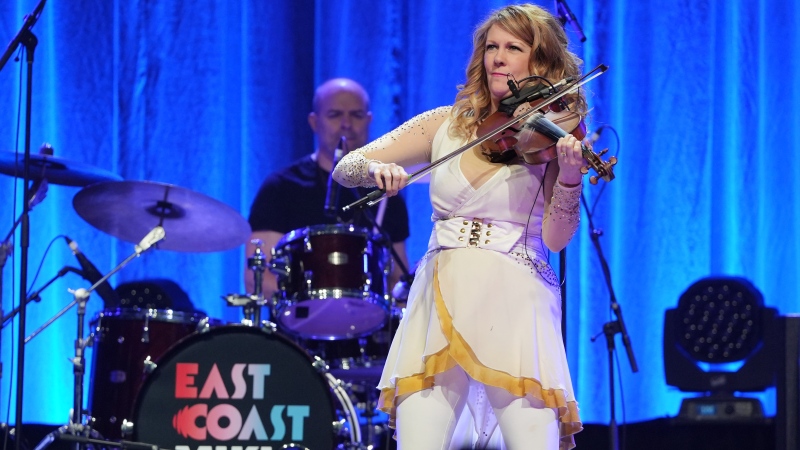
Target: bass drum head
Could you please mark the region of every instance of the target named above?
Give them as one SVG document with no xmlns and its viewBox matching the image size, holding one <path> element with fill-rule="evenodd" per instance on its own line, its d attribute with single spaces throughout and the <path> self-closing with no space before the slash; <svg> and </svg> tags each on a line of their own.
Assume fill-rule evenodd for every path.
<svg viewBox="0 0 800 450">
<path fill-rule="evenodd" d="M 139 394 L 134 411 L 134 440 L 176 450 L 192 450 L 218 448 L 279 448 L 292 444 L 316 450 L 335 448 L 337 444 L 333 425 L 336 415 L 328 382 L 312 365 L 312 359 L 295 344 L 281 335 L 243 326 L 225 326 L 189 336 L 177 344 L 159 360 L 156 370 L 148 377 Z"/>
</svg>

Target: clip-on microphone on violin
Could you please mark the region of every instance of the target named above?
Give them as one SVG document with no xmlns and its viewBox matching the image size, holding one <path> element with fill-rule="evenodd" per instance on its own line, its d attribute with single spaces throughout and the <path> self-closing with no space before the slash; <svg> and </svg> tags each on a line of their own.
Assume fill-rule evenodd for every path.
<svg viewBox="0 0 800 450">
<path fill-rule="evenodd" d="M 514 95 L 505 98 L 501 100 L 499 105 L 498 110 L 511 116 L 517 108 L 524 103 L 528 103 L 541 98 L 546 98 L 558 92 L 559 88 L 573 81 L 575 77 L 568 77 L 552 85 L 546 85 L 540 82 L 534 85 L 525 87 L 520 89 L 510 87 L 516 83 L 512 80 L 508 80 L 509 87 Z"/>
</svg>

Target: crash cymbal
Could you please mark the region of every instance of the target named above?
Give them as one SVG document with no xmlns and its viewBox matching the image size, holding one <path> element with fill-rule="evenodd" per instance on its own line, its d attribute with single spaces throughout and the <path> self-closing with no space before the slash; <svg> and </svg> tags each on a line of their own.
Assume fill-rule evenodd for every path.
<svg viewBox="0 0 800 450">
<path fill-rule="evenodd" d="M 157 225 L 161 225 L 167 235 L 157 246 L 159 249 L 189 252 L 212 252 L 230 249 L 245 243 L 251 233 L 249 223 L 236 211 L 219 201 L 200 193 L 174 185 L 148 181 L 107 181 L 88 186 L 79 191 L 73 199 L 73 207 L 79 215 L 95 228 L 125 241 L 137 244 Z"/>
<path fill-rule="evenodd" d="M 51 155 L 30 154 L 30 178 L 35 181 L 44 178 L 51 184 L 74 186 L 85 186 L 97 182 L 113 180 L 123 180 L 120 176 L 87 164 L 58 158 Z M 24 166 L 23 155 L 12 152 L 0 152 L 0 173 L 20 178 L 24 177 Z"/>
</svg>

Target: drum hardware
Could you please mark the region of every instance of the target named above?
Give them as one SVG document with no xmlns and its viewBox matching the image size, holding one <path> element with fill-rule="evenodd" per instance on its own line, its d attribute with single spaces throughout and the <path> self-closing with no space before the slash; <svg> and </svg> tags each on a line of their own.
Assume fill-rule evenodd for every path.
<svg viewBox="0 0 800 450">
<path fill-rule="evenodd" d="M 315 360 L 312 366 L 328 380 L 329 385 L 334 388 L 334 392 L 340 403 L 347 409 L 347 414 L 352 418 L 358 418 L 357 414 L 353 405 L 349 400 L 349 396 L 345 389 L 346 384 L 341 380 L 334 377 L 328 370 L 327 363 L 318 357 L 314 357 Z M 352 443 L 361 443 L 361 431 L 357 419 L 353 420 L 349 428 L 349 432 Z M 333 427 L 335 434 L 341 434 L 347 421 L 343 418 L 333 422 Z"/>
<path fill-rule="evenodd" d="M 250 242 L 255 246 L 253 255 L 248 258 L 248 268 L 253 272 L 254 286 L 255 291 L 251 294 L 247 295 L 239 294 L 229 294 L 223 297 L 229 306 L 243 307 L 243 318 L 241 323 L 245 325 L 252 326 L 262 323 L 262 308 L 269 305 L 263 294 L 263 275 L 267 268 L 267 261 L 263 251 L 263 241 L 259 239 L 254 239 Z M 268 310 L 268 319 L 272 316 L 271 311 Z"/>
<path fill-rule="evenodd" d="M 68 289 L 75 299 L 26 338 L 24 341 L 25 345 L 74 306 L 77 306 L 77 337 L 75 341 L 75 355 L 70 360 L 73 365 L 74 378 L 73 383 L 73 406 L 69 423 L 63 430 L 74 436 L 84 435 L 87 439 L 91 435 L 93 418 L 85 421 L 83 405 L 83 388 L 85 369 L 84 349 L 90 345 L 91 338 L 84 338 L 83 334 L 86 306 L 91 293 L 111 276 L 123 268 L 131 261 L 151 248 L 157 242 L 165 237 L 164 229 L 157 225 L 136 245 L 133 253 L 113 269 L 98 280 L 89 288 Z M 82 442 L 77 440 L 74 445 L 75 450 L 80 450 Z"/>
<path fill-rule="evenodd" d="M 302 338 L 327 340 L 348 339 L 367 335 L 384 325 L 390 308 L 390 302 L 386 293 L 386 252 L 382 245 L 374 241 L 372 233 L 366 229 L 347 224 L 311 226 L 291 231 L 281 238 L 273 249 L 270 271 L 277 275 L 278 290 L 274 300 L 276 321 L 286 332 Z"/>
<path fill-rule="evenodd" d="M 151 373 L 157 368 L 157 364 L 151 360 L 151 356 L 148 355 L 145 359 L 143 363 L 143 374 L 147 375 Z"/>
</svg>

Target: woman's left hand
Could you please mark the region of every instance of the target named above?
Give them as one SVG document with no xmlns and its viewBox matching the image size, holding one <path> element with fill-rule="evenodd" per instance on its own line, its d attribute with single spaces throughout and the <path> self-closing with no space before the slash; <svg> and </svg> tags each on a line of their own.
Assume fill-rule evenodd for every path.
<svg viewBox="0 0 800 450">
<path fill-rule="evenodd" d="M 569 134 L 557 140 L 556 149 L 558 157 L 559 170 L 558 181 L 566 185 L 576 185 L 581 183 L 582 178 L 581 167 L 586 164 L 582 156 L 582 152 L 581 141 Z"/>
</svg>

